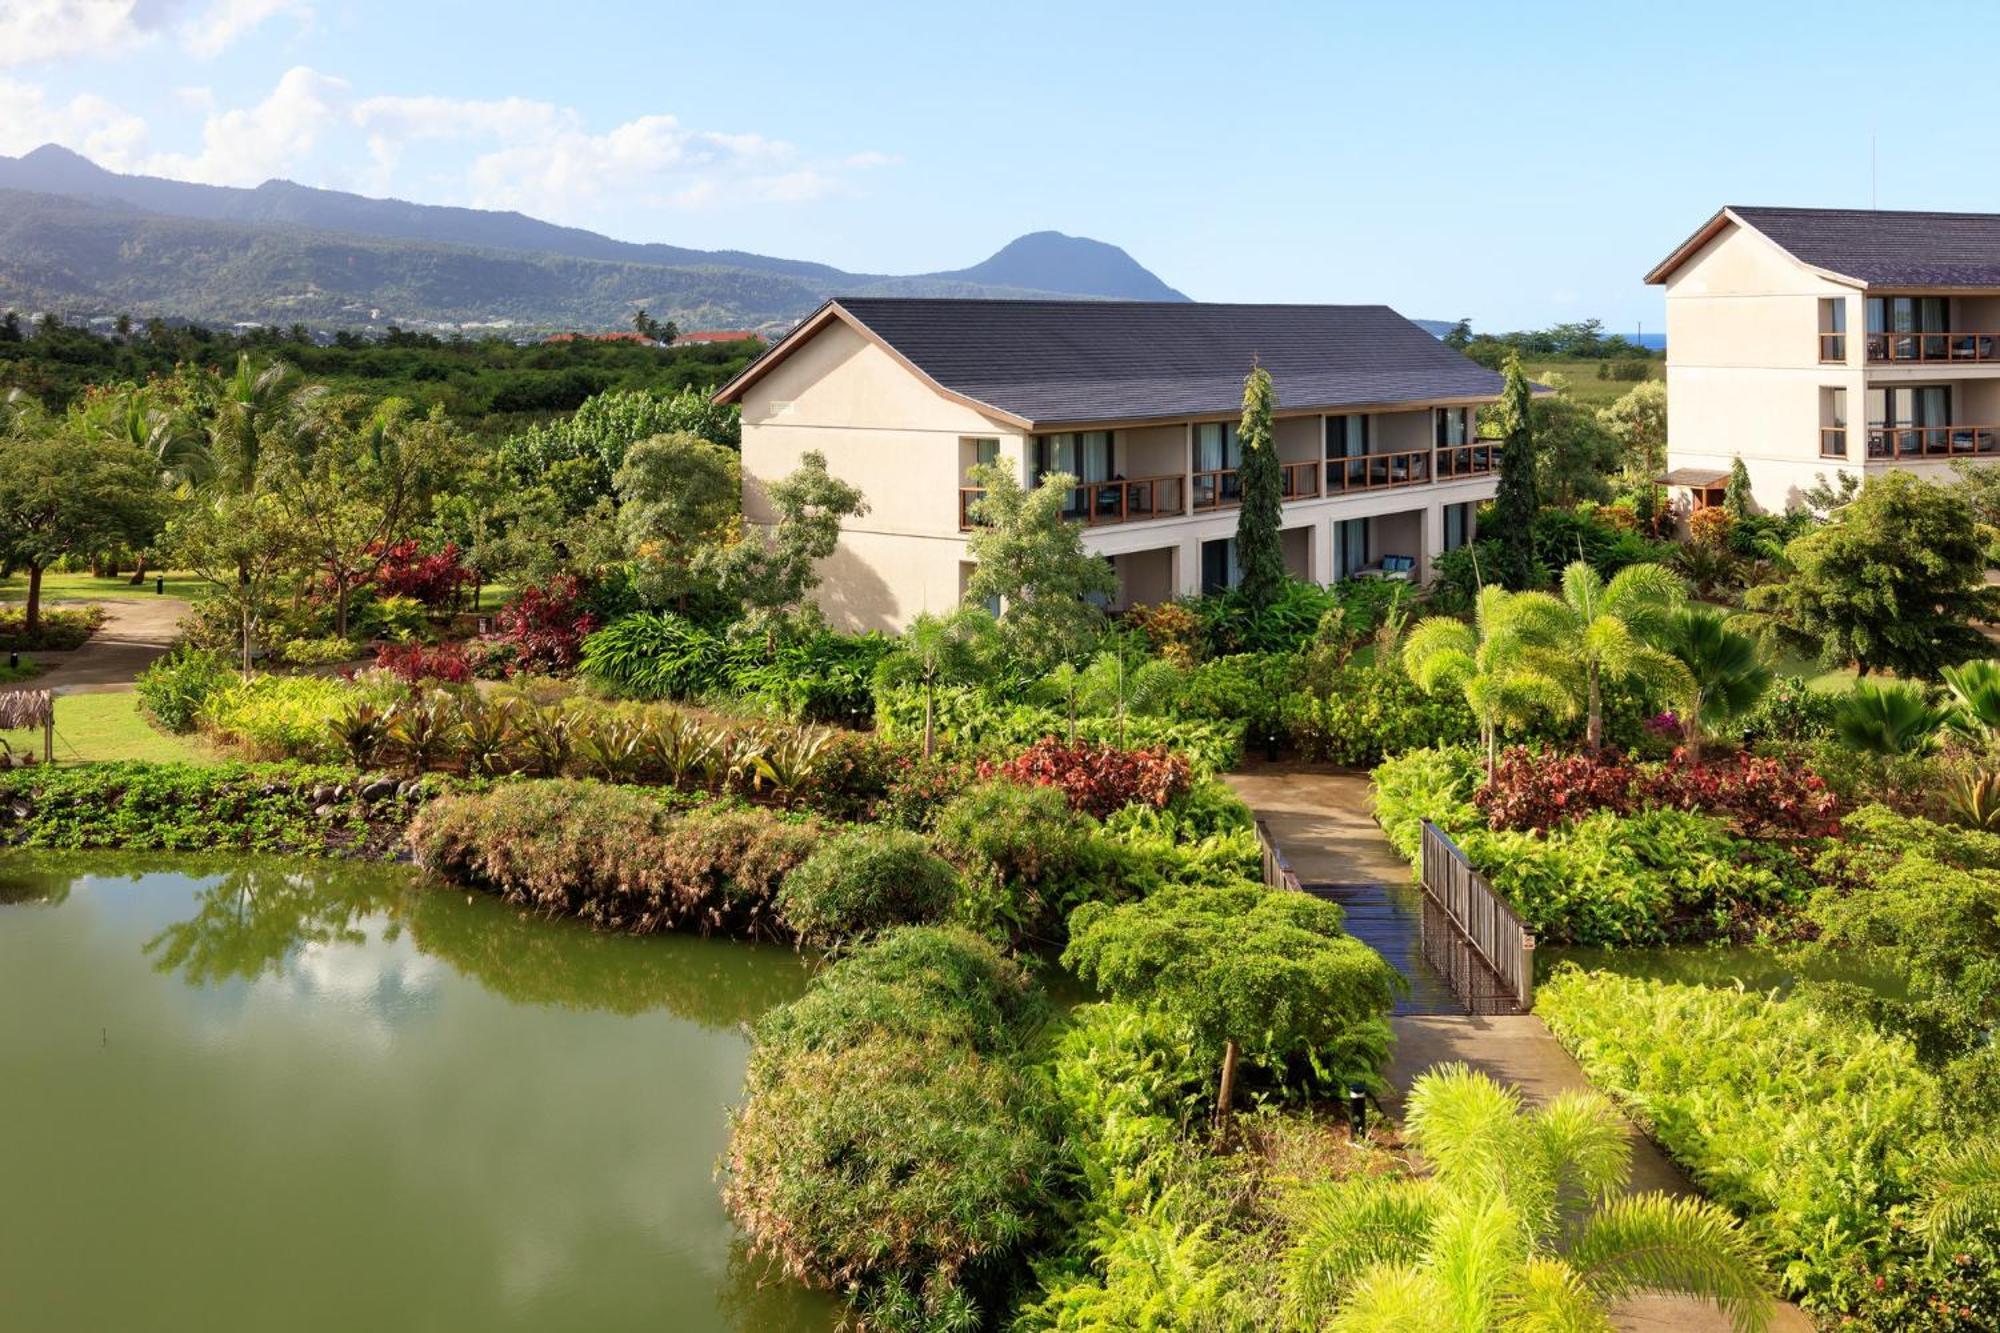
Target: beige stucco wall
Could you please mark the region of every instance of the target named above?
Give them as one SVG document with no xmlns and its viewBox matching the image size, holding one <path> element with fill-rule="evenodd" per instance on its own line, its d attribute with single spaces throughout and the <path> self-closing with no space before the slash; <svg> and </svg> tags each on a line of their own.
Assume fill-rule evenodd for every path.
<svg viewBox="0 0 2000 1333">
<path fill-rule="evenodd" d="M 1861 291 L 1812 272 L 1757 233 L 1731 225 L 1682 265 L 1667 283 L 1669 429 L 1668 466 L 1726 470 L 1739 455 L 1748 467 L 1756 507 L 1773 512 L 1792 507 L 1817 476 L 1843 466 L 1820 456 L 1821 388 L 1842 387 L 1848 391 L 1849 468 L 1858 468 L 1862 442 L 1854 432 L 1863 414 L 1865 378 L 1862 370 L 1864 314 Z M 1847 302 L 1847 364 L 1823 366 L 1819 360 L 1819 300 L 1825 296 Z"/>
<path fill-rule="evenodd" d="M 1288 463 L 1312 461 L 1322 457 L 1324 450 L 1324 419 L 1320 415 L 1280 418 L 1274 421 L 1274 436 L 1280 461 Z"/>
<path fill-rule="evenodd" d="M 1315 575 L 1314 544 L 1319 534 L 1315 525 L 1308 524 L 1281 530 L 1281 547 L 1286 570 L 1295 577 L 1304 580 L 1313 580 Z"/>
<path fill-rule="evenodd" d="M 1119 578 L 1119 591 L 1112 605 L 1113 610 L 1122 611 L 1138 605 L 1148 605 L 1170 600 L 1176 595 L 1177 584 L 1175 566 L 1178 550 L 1170 547 L 1157 547 L 1113 557 L 1113 566 Z"/>
<path fill-rule="evenodd" d="M 1128 478 L 1186 474 L 1189 468 L 1189 432 L 1184 424 L 1121 430 L 1114 433 L 1114 457 L 1118 471 Z"/>
<path fill-rule="evenodd" d="M 1436 439 L 1430 410 L 1409 412 L 1390 412 L 1374 414 L 1370 427 L 1370 453 L 1395 453 L 1431 447 Z"/>
</svg>

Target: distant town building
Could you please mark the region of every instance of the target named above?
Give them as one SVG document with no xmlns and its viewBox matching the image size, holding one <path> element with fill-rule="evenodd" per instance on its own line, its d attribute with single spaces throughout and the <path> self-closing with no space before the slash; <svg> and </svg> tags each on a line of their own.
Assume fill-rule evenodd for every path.
<svg viewBox="0 0 2000 1333">
<path fill-rule="evenodd" d="M 676 338 L 676 343 L 721 343 L 747 341 L 753 341 L 761 344 L 766 341 L 763 335 L 756 330 L 706 330 L 681 333 Z"/>
</svg>

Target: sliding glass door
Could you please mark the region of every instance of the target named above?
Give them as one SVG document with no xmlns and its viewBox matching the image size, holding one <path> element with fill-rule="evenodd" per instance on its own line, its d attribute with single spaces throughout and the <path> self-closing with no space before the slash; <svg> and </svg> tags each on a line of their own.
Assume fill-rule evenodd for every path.
<svg viewBox="0 0 2000 1333">
<path fill-rule="evenodd" d="M 1330 491 L 1344 490 L 1351 485 L 1365 484 L 1366 455 L 1369 451 L 1369 418 L 1361 413 L 1325 417 L 1326 489 Z"/>
<path fill-rule="evenodd" d="M 1910 457 L 1951 451 L 1951 391 L 1950 386 L 1921 385 L 1868 390 L 1870 457 Z"/>
<path fill-rule="evenodd" d="M 1947 353 L 1948 299 L 1943 297 L 1867 297 L 1866 308 L 1871 358 L 1902 361 L 1944 359 Z"/>
<path fill-rule="evenodd" d="M 1236 423 L 1200 423 L 1195 426 L 1193 495 L 1195 508 L 1209 508 L 1240 501 L 1240 483 L 1237 470 L 1241 463 L 1241 450 Z"/>
<path fill-rule="evenodd" d="M 1110 431 L 1065 433 L 1037 436 L 1035 442 L 1035 482 L 1038 486 L 1046 476 L 1067 472 L 1086 484 L 1073 492 L 1065 511 L 1071 517 L 1085 517 L 1093 491 L 1087 483 L 1109 481 L 1113 476 L 1113 437 Z M 1116 487 L 1097 490 L 1100 505 L 1107 503 L 1115 511 L 1117 504 Z"/>
</svg>

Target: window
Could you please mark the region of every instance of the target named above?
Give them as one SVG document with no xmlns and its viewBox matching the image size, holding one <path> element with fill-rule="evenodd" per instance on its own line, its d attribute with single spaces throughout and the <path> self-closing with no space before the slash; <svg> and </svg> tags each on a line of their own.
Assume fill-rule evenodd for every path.
<svg viewBox="0 0 2000 1333">
<path fill-rule="evenodd" d="M 1084 516 L 1090 492 L 1087 484 L 1110 480 L 1113 475 L 1113 436 L 1110 430 L 1053 434 L 1035 437 L 1034 482 L 1038 486 L 1046 476 L 1057 473 L 1069 473 L 1085 484 L 1073 491 L 1065 512 L 1072 517 Z"/>
<path fill-rule="evenodd" d="M 1846 321 L 1846 299 L 1841 297 L 1819 299 L 1819 360 L 1828 363 L 1844 363 L 1846 359 L 1845 343 Z"/>
<path fill-rule="evenodd" d="M 1241 573 L 1237 558 L 1237 543 L 1234 537 L 1201 542 L 1201 587 L 1204 594 L 1224 591 L 1239 585 Z"/>
<path fill-rule="evenodd" d="M 1951 440 L 1951 391 L 1949 387 L 1932 385 L 1868 389 L 1869 457 L 1908 457 L 1949 452 Z"/>
<path fill-rule="evenodd" d="M 1366 568 L 1370 560 L 1369 526 L 1370 520 L 1363 518 L 1335 522 L 1333 552 L 1335 560 L 1334 576 L 1336 580 L 1352 578 Z"/>
<path fill-rule="evenodd" d="M 1325 417 L 1326 488 L 1330 490 L 1344 489 L 1349 483 L 1363 481 L 1366 463 L 1343 462 L 1338 460 L 1361 458 L 1369 452 L 1370 420 L 1365 414 L 1352 414 Z"/>
<path fill-rule="evenodd" d="M 1447 551 L 1455 550 L 1467 545 L 1472 539 L 1475 520 L 1476 502 L 1463 502 L 1444 506 L 1443 511 L 1444 528 L 1443 549 Z"/>
<path fill-rule="evenodd" d="M 983 466 L 998 462 L 1000 441 L 996 438 L 976 438 L 970 441 L 973 451 L 973 461 L 975 465 Z"/>
<path fill-rule="evenodd" d="M 1868 357 L 1875 360 L 1914 361 L 1947 358 L 1948 299 L 1943 297 L 1903 297 L 1867 297 Z"/>
<path fill-rule="evenodd" d="M 1820 393 L 1820 457 L 1825 458 L 1846 458 L 1848 454 L 1848 390 L 1844 388 L 1821 388 Z"/>
<path fill-rule="evenodd" d="M 1194 507 L 1198 509 L 1239 502 L 1241 497 L 1240 480 L 1236 472 L 1241 463 L 1241 449 L 1236 423 L 1198 423 L 1194 429 L 1194 466 L 1196 474 L 1193 483 Z"/>
<path fill-rule="evenodd" d="M 1437 447 L 1451 447 L 1468 443 L 1471 437 L 1471 408 L 1441 408 L 1435 410 L 1435 443 Z"/>
</svg>

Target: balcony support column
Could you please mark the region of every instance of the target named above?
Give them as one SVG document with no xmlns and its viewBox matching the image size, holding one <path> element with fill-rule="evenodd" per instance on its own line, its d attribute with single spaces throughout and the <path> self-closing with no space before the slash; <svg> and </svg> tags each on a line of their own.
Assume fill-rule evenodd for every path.
<svg viewBox="0 0 2000 1333">
<path fill-rule="evenodd" d="M 1429 503 L 1423 510 L 1423 537 L 1418 558 L 1417 581 L 1420 585 L 1429 583 L 1432 576 L 1431 566 L 1434 555 L 1442 551 L 1444 542 L 1444 506 L 1440 503 Z"/>
</svg>

